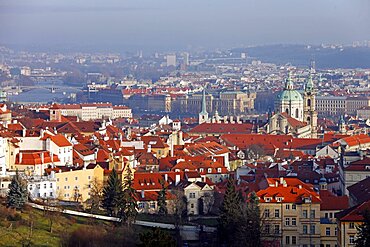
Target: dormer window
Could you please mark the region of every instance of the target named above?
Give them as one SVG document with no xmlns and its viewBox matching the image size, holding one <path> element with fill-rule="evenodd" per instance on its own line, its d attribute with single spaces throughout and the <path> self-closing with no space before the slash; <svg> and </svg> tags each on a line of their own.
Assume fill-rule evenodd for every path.
<svg viewBox="0 0 370 247">
<path fill-rule="evenodd" d="M 208 173 L 211 173 L 212 172 L 212 168 L 208 168 Z"/>
<path fill-rule="evenodd" d="M 265 202 L 270 202 L 271 201 L 271 197 L 265 197 Z"/>
<path fill-rule="evenodd" d="M 218 168 L 217 171 L 219 173 L 221 173 L 222 169 L 220 168 Z"/>
<path fill-rule="evenodd" d="M 202 168 L 200 168 L 200 172 L 204 172 L 204 169 Z"/>
</svg>

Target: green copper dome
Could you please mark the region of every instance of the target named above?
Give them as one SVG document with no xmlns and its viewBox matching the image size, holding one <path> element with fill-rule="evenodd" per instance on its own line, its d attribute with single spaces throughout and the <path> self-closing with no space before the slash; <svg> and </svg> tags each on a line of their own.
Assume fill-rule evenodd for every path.
<svg viewBox="0 0 370 247">
<path fill-rule="evenodd" d="M 285 90 L 281 92 L 277 95 L 277 100 L 279 100 L 281 102 L 292 101 L 290 102 L 297 101 L 303 102 L 303 99 L 302 94 L 295 90 Z"/>
</svg>

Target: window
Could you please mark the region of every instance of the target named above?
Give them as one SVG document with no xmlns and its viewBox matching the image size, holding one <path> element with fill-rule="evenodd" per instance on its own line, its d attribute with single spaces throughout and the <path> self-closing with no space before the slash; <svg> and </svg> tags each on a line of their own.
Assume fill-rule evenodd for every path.
<svg viewBox="0 0 370 247">
<path fill-rule="evenodd" d="M 47 188 L 47 184 L 45 182 L 44 187 L 45 190 Z"/>
<path fill-rule="evenodd" d="M 190 205 L 192 209 L 193 207 L 194 209 L 194 204 L 193 203 Z"/>
<path fill-rule="evenodd" d="M 354 222 L 350 222 L 349 224 L 349 228 L 352 229 L 356 228 L 355 227 Z"/>
<path fill-rule="evenodd" d="M 65 181 L 68 181 L 68 178 L 66 176 Z"/>
<path fill-rule="evenodd" d="M 292 210 L 296 210 L 296 204 L 292 204 Z"/>
<path fill-rule="evenodd" d="M 264 228 L 265 233 L 270 233 L 270 226 L 271 225 L 267 224 L 265 226 L 265 230 Z"/>
<path fill-rule="evenodd" d="M 338 228 L 336 227 L 335 226 L 335 231 L 334 235 L 337 236 L 338 232 Z"/>
<path fill-rule="evenodd" d="M 315 225 L 313 224 L 311 225 L 310 226 L 310 234 L 315 234 Z"/>
<path fill-rule="evenodd" d="M 290 225 L 290 218 L 286 218 L 285 221 L 285 225 L 288 226 Z"/>
<path fill-rule="evenodd" d="M 310 213 L 310 218 L 315 218 L 315 210 L 311 210 Z"/>
<path fill-rule="evenodd" d="M 355 242 L 355 236 L 354 235 L 350 235 L 349 238 L 349 242 L 350 244 L 354 244 Z"/>
<path fill-rule="evenodd" d="M 151 202 L 150 204 L 150 208 L 154 209 L 155 207 L 155 202 Z"/>
<path fill-rule="evenodd" d="M 278 217 L 280 216 L 279 211 L 279 209 L 275 209 L 275 217 L 279 218 Z"/>
<path fill-rule="evenodd" d="M 274 229 L 274 233 L 277 234 L 281 233 L 280 232 L 280 225 L 275 225 Z"/>
<path fill-rule="evenodd" d="M 190 193 L 189 196 L 189 198 L 195 198 L 195 193 Z"/>
<path fill-rule="evenodd" d="M 51 198 L 53 196 L 53 192 L 50 192 L 49 196 L 50 195 Z"/>
<path fill-rule="evenodd" d="M 292 244 L 297 244 L 297 241 L 296 236 L 292 236 L 292 242 L 291 240 Z"/>
<path fill-rule="evenodd" d="M 292 218 L 292 226 L 296 226 L 296 218 Z"/>
<path fill-rule="evenodd" d="M 286 204 L 286 210 L 289 210 L 290 209 L 290 205 L 288 204 Z"/>
<path fill-rule="evenodd" d="M 303 218 L 308 218 L 308 211 L 307 210 L 303 210 L 302 213 Z"/>
<path fill-rule="evenodd" d="M 267 218 L 271 217 L 270 216 L 270 210 L 269 209 L 265 209 L 264 212 L 264 216 Z"/>
<path fill-rule="evenodd" d="M 50 184 L 50 188 L 53 188 L 53 184 L 51 182 Z"/>
<path fill-rule="evenodd" d="M 326 236 L 330 236 L 331 235 L 330 228 L 331 227 L 326 227 L 326 231 L 324 232 L 326 232 Z"/>
<path fill-rule="evenodd" d="M 307 225 L 303 225 L 303 234 L 307 234 L 308 233 L 308 229 Z"/>
<path fill-rule="evenodd" d="M 138 205 L 139 210 L 140 209 L 144 209 L 145 206 L 143 202 L 140 202 Z"/>
<path fill-rule="evenodd" d="M 285 243 L 286 241 L 286 245 L 287 243 L 289 246 L 290 242 L 290 236 L 286 236 L 285 240 L 286 239 Z"/>
<path fill-rule="evenodd" d="M 75 177 L 76 182 L 78 179 L 78 177 Z"/>
</svg>

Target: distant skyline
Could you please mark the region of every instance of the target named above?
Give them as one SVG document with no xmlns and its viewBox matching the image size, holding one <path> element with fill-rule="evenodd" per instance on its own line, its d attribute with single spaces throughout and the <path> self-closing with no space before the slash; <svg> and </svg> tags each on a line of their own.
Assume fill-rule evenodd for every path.
<svg viewBox="0 0 370 247">
<path fill-rule="evenodd" d="M 108 51 L 161 50 L 176 50 L 202 47 L 206 49 L 240 47 L 251 45 L 268 44 L 295 44 L 352 43 L 353 41 L 370 40 L 370 0 L 364 0 L 238 0 L 227 1 L 223 0 L 112 0 L 106 1 L 90 0 L 0 0 L 0 44 L 14 45 L 26 48 L 34 47 L 40 49 L 82 49 Z"/>
</svg>

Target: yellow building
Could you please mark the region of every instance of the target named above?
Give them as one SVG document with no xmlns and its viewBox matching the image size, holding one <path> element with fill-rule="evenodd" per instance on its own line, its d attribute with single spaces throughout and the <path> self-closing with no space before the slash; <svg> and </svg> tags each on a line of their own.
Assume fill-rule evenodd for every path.
<svg viewBox="0 0 370 247">
<path fill-rule="evenodd" d="M 257 194 L 260 200 L 260 206 L 263 222 L 263 227 L 262 232 L 264 240 L 274 242 L 282 246 L 320 246 L 320 200 L 317 193 L 313 191 L 313 188 L 306 184 L 295 178 L 281 178 L 279 179 L 267 179 L 268 185 L 265 189 L 258 191 Z"/>
<path fill-rule="evenodd" d="M 355 242 L 357 231 L 357 227 L 363 223 L 363 217 L 360 213 L 370 209 L 370 200 L 354 207 L 344 210 L 336 215 L 337 219 L 338 229 L 338 247 L 342 247 L 355 246 Z"/>
<path fill-rule="evenodd" d="M 58 171 L 55 174 L 57 189 L 57 195 L 60 200 L 71 201 L 84 202 L 89 199 L 89 195 L 91 184 L 95 180 L 101 183 L 103 183 L 104 172 L 103 168 L 96 164 L 91 164 L 83 168 L 70 168 L 66 167 L 60 168 L 54 168 Z"/>
</svg>

